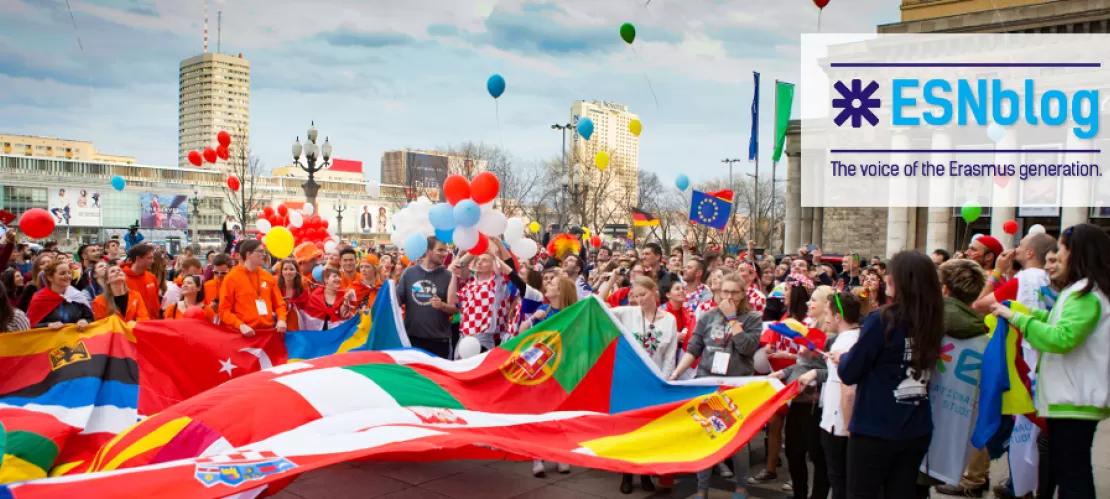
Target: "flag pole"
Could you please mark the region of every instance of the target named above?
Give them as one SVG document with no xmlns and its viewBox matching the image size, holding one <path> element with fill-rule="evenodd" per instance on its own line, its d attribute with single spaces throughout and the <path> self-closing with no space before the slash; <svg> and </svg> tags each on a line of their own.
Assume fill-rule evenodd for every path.
<svg viewBox="0 0 1110 499">
<path fill-rule="evenodd" d="M 776 177 L 777 161 L 772 161 L 772 174 L 771 185 L 772 189 L 771 196 L 771 201 L 770 232 L 768 242 L 769 249 L 774 256 L 773 242 L 775 235 L 774 229 L 775 225 L 775 208 L 776 186 Z M 778 108 L 778 93 L 777 88 L 781 80 L 775 79 L 775 87 L 776 131 L 776 148 L 778 137 L 777 124 L 778 120 L 777 116 Z"/>
</svg>

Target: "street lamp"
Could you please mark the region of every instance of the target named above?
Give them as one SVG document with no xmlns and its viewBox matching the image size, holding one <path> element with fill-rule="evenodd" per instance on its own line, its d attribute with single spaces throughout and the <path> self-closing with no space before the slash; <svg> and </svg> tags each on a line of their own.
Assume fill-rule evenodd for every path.
<svg viewBox="0 0 1110 499">
<path fill-rule="evenodd" d="M 332 155 L 332 147 L 326 137 L 324 145 L 319 147 L 316 142 L 318 134 L 313 122 L 307 132 L 307 141 L 303 144 L 303 148 L 298 136 L 292 147 L 293 163 L 308 174 L 308 180 L 302 185 L 309 204 L 315 205 L 319 186 L 314 179 L 314 175 L 330 167 L 330 159 Z M 301 163 L 300 159 L 303 151 L 306 163 Z M 322 160 L 318 165 L 317 160 L 318 154 Z"/>
<path fill-rule="evenodd" d="M 338 202 L 333 208 L 337 215 L 337 234 L 340 240 L 342 240 L 342 213 L 347 210 L 347 206 L 343 202 L 343 198 L 339 198 Z"/>
<path fill-rule="evenodd" d="M 199 222 L 199 214 L 200 216 L 199 208 L 200 202 L 198 190 L 194 190 L 193 195 L 193 197 L 188 201 L 192 208 L 193 222 L 190 226 L 190 236 L 194 244 L 197 244 L 196 231 L 195 225 Z"/>
<path fill-rule="evenodd" d="M 574 128 L 574 126 L 570 122 L 565 124 L 555 124 L 551 125 L 551 130 L 558 130 L 561 132 L 562 144 L 561 152 L 562 156 L 562 162 L 563 170 L 567 173 L 568 179 L 570 176 L 569 168 L 567 163 L 566 148 L 566 132 Z M 560 218 L 562 218 L 562 214 L 565 214 L 568 210 L 566 195 L 564 193 L 563 200 L 563 208 L 560 212 Z M 570 182 L 563 182 L 564 190 L 565 192 Z"/>
<path fill-rule="evenodd" d="M 562 182 L 562 187 L 565 194 L 565 199 L 569 199 L 569 206 L 575 206 L 580 207 L 581 218 L 580 223 L 585 223 L 585 207 L 591 181 L 590 176 L 584 171 L 580 176 L 576 176 L 576 172 L 580 167 L 579 163 L 567 169 L 566 175 Z"/>
</svg>

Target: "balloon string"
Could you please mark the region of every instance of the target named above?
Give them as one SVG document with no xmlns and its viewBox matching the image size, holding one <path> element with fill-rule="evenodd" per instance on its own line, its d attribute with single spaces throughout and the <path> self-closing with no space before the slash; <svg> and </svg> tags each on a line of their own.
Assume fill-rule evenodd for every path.
<svg viewBox="0 0 1110 499">
<path fill-rule="evenodd" d="M 502 151 L 504 151 L 503 137 L 500 126 L 499 113 L 499 107 L 498 100 L 494 98 L 495 104 L 495 115 L 497 124 L 497 128 Z"/>
<path fill-rule="evenodd" d="M 643 67 L 643 75 L 651 93 L 653 97 L 655 103 L 658 109 L 659 105 L 658 100 L 646 71 L 646 63 L 641 56 L 635 49 L 631 44 L 630 47 L 633 52 L 638 58 L 640 60 Z"/>
<path fill-rule="evenodd" d="M 821 31 L 821 15 L 823 11 L 823 9 L 819 9 L 818 17 L 817 22 L 817 32 L 820 33 Z"/>
</svg>

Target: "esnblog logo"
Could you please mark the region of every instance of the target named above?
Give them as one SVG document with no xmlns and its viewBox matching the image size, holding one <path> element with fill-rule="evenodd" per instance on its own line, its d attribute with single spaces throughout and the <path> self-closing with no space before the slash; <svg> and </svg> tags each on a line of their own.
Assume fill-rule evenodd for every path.
<svg viewBox="0 0 1110 499">
<path fill-rule="evenodd" d="M 879 84 L 873 80 L 863 89 L 861 79 L 852 79 L 850 90 L 842 81 L 838 81 L 833 85 L 841 97 L 832 99 L 832 108 L 841 110 L 834 120 L 835 125 L 842 126 L 844 122 L 851 118 L 852 128 L 861 128 L 863 118 L 872 126 L 876 126 L 880 121 L 871 109 L 877 109 L 881 103 L 880 99 L 871 97 L 879 88 Z"/>
</svg>

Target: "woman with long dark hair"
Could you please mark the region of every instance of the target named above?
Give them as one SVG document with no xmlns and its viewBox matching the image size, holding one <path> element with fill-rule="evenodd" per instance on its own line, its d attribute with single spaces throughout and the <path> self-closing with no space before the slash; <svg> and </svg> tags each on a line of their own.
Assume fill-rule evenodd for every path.
<svg viewBox="0 0 1110 499">
<path fill-rule="evenodd" d="M 886 278 L 891 302 L 866 318 L 857 343 L 847 352 L 829 354 L 838 365 L 838 374 L 843 384 L 857 386 L 855 403 L 849 424 L 847 491 L 849 497 L 858 498 L 915 496 L 917 471 L 928 449 L 932 433 L 931 407 L 928 392 L 929 376 L 938 358 L 944 333 L 943 298 L 936 266 L 928 256 L 914 251 L 901 251 L 890 260 Z"/>
<path fill-rule="evenodd" d="M 288 309 L 287 329 L 291 331 L 301 330 L 298 311 L 303 309 L 307 303 L 310 294 L 306 289 L 303 276 L 300 274 L 296 260 L 290 258 L 281 261 L 278 266 L 277 275 L 277 285 L 286 302 Z"/>
<path fill-rule="evenodd" d="M 1092 466 L 1092 445 L 1098 423 L 1110 415 L 1110 303 L 1106 294 L 1110 291 L 1110 237 L 1101 228 L 1091 224 L 1078 224 L 1064 230 L 1059 239 L 1057 254 L 1058 266 L 1052 280 L 1066 283 L 1051 311 L 1034 310 L 1031 315 L 1015 312 L 1000 304 L 992 304 L 992 314 L 1009 320 L 1022 332 L 1026 340 L 1040 352 L 1035 400 L 1038 416 L 1045 418 L 1048 436 L 1047 458 L 1062 499 L 1096 497 Z"/>
<path fill-rule="evenodd" d="M 47 286 L 45 277 L 43 271 L 50 263 L 54 261 L 54 254 L 49 252 L 43 252 L 34 258 L 29 276 L 29 282 L 25 282 L 19 302 L 19 308 L 27 312 L 33 297 L 40 290 Z"/>
<path fill-rule="evenodd" d="M 18 307 L 24 287 L 24 282 L 22 273 L 17 268 L 9 268 L 0 275 L 0 284 L 3 284 L 6 290 L 4 295 L 13 307 Z"/>
<path fill-rule="evenodd" d="M 14 307 L 10 300 L 0 300 L 0 333 L 5 332 L 12 332 L 30 329 L 29 321 L 24 312 Z M 0 295 L 8 296 L 7 287 L 0 281 Z"/>
</svg>

